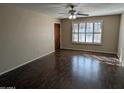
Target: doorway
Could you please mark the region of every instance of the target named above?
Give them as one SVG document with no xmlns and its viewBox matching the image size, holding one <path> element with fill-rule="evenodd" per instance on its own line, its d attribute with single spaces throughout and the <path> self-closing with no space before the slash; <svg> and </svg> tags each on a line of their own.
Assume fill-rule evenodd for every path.
<svg viewBox="0 0 124 93">
<path fill-rule="evenodd" d="M 59 50 L 60 48 L 60 24 L 59 23 L 55 23 L 54 26 L 54 32 L 55 44 L 55 50 Z"/>
</svg>

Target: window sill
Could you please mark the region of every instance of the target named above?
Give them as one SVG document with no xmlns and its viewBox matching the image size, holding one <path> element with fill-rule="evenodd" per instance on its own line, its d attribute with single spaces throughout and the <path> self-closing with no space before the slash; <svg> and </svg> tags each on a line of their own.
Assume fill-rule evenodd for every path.
<svg viewBox="0 0 124 93">
<path fill-rule="evenodd" d="M 76 44 L 85 45 L 97 45 L 102 46 L 102 43 L 86 43 L 76 42 L 72 42 L 72 44 Z"/>
</svg>

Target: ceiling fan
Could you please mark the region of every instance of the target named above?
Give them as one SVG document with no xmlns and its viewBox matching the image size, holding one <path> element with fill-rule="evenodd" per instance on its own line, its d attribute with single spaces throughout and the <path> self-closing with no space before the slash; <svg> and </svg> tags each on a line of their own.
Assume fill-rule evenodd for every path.
<svg viewBox="0 0 124 93">
<path fill-rule="evenodd" d="M 83 16 L 89 16 L 89 14 L 87 14 L 79 13 L 78 11 L 74 10 L 74 8 L 75 6 L 71 4 L 71 5 L 68 6 L 72 9 L 70 10 L 69 10 L 67 14 L 69 14 L 68 18 L 71 19 L 76 19 L 78 15 Z M 64 14 L 66 13 L 62 13 L 60 14 Z"/>
</svg>

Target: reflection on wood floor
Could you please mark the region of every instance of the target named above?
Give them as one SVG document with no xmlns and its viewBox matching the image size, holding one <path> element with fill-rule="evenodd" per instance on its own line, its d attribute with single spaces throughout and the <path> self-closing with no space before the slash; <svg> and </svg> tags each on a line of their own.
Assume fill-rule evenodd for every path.
<svg viewBox="0 0 124 93">
<path fill-rule="evenodd" d="M 42 58 L 23 66 L 8 73 L 4 74 L 1 76 L 0 77 L 0 87 L 6 87 L 25 88 L 30 88 L 28 89 L 37 88 L 45 88 L 52 89 L 50 88 L 57 89 L 61 88 L 64 89 L 68 89 L 72 88 L 77 89 L 81 88 L 83 89 L 92 88 L 90 89 L 107 88 L 124 88 L 124 68 L 120 66 L 112 65 L 107 64 L 96 58 L 91 55 L 99 56 L 103 56 L 109 58 L 116 58 L 116 56 L 114 55 L 98 53 L 90 52 L 75 51 L 67 50 L 61 50 L 50 54 Z"/>
</svg>

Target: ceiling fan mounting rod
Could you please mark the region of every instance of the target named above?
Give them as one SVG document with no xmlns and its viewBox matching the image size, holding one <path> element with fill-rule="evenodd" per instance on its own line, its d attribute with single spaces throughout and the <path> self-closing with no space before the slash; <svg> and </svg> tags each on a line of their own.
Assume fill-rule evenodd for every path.
<svg viewBox="0 0 124 93">
<path fill-rule="evenodd" d="M 70 5 L 70 6 L 72 9 L 73 11 L 74 5 Z"/>
</svg>

